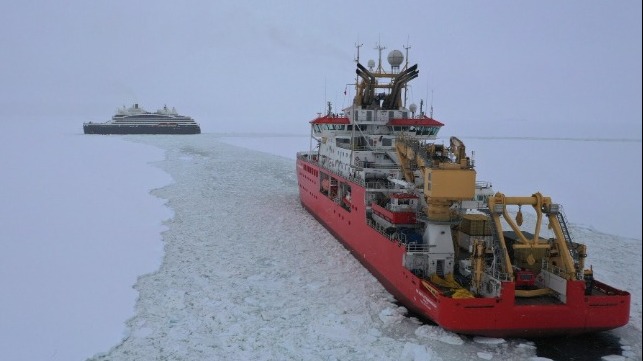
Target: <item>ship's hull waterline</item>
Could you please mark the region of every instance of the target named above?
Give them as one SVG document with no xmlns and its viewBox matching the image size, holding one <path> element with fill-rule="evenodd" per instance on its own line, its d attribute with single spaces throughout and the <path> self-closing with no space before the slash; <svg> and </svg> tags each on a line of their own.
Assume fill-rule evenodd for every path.
<svg viewBox="0 0 643 361">
<path fill-rule="evenodd" d="M 83 124 L 84 134 L 99 134 L 106 135 L 117 134 L 121 135 L 126 134 L 201 134 L 200 126 L 189 125 L 181 126 L 182 125 L 174 126 L 148 125 L 125 125 L 103 124 Z"/>
</svg>

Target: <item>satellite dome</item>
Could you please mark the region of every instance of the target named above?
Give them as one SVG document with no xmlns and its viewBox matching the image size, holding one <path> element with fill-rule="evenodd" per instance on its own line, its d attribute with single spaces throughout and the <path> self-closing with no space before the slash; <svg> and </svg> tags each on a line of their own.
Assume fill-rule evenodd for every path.
<svg viewBox="0 0 643 361">
<path fill-rule="evenodd" d="M 368 60 L 368 64 L 367 62 L 369 68 L 372 68 L 370 69 L 374 68 L 375 64 L 375 61 L 372 59 Z"/>
<path fill-rule="evenodd" d="M 401 51 L 397 50 L 392 50 L 388 55 L 387 59 L 389 63 L 392 67 L 399 67 L 402 63 L 404 59 L 404 56 Z"/>
<path fill-rule="evenodd" d="M 412 113 L 415 113 L 417 109 L 417 105 L 415 103 L 411 103 L 413 104 L 410 104 L 409 108 Z"/>
</svg>

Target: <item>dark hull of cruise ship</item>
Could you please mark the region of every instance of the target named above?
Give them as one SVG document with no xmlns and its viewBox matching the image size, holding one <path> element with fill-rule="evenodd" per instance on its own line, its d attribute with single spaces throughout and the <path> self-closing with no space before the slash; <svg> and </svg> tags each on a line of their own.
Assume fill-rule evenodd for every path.
<svg viewBox="0 0 643 361">
<path fill-rule="evenodd" d="M 178 125 L 174 126 L 160 125 L 124 125 L 102 124 L 84 124 L 83 126 L 84 134 L 101 134 L 105 135 L 114 134 L 200 134 L 201 132 L 199 125 Z"/>
</svg>

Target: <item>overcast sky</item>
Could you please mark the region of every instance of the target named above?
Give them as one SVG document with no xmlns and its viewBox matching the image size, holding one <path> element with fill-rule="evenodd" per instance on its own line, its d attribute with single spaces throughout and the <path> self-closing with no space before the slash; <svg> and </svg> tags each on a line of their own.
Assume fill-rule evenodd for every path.
<svg viewBox="0 0 643 361">
<path fill-rule="evenodd" d="M 307 133 L 309 121 L 331 101 L 336 110 L 348 105 L 352 99 L 343 95 L 346 84 L 355 81 L 355 44 L 361 44 L 361 63 L 377 58 L 376 43 L 386 47 L 383 54 L 410 44 L 410 62 L 419 64 L 420 76 L 410 84 L 410 102 L 433 102 L 435 117 L 447 124 L 442 134 L 636 138 L 641 140 L 641 0 L 603 1 L 584 0 L 523 2 L 507 1 L 462 2 L 426 1 L 225 1 L 75 1 L 52 2 L 26 1 L 4 2 L 0 16 L 0 49 L 3 55 L 0 70 L 0 117 L 5 121 L 24 116 L 42 119 L 51 114 L 67 117 L 70 130 L 82 132 L 82 121 L 106 121 L 118 107 L 136 102 L 152 112 L 166 104 L 200 121 L 204 132 L 249 131 Z"/>
</svg>

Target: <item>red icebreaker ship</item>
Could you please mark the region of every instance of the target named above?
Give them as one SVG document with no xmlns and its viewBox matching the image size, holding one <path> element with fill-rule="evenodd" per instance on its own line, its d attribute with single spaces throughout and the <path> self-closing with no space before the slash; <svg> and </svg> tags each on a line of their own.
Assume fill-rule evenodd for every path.
<svg viewBox="0 0 643 361">
<path fill-rule="evenodd" d="M 327 113 L 311 121 L 311 150 L 297 154 L 296 166 L 301 204 L 320 222 L 408 309 L 450 331 L 462 334 L 496 337 L 535 337 L 579 334 L 613 329 L 628 324 L 631 295 L 595 279 L 591 268 L 585 267 L 586 247 L 572 238 L 561 206 L 542 194 L 514 197 L 494 192 L 490 183 L 477 182 L 473 161 L 467 156 L 464 143 L 452 136 L 448 145 L 435 143 L 436 135 L 443 125 L 412 104 L 406 108 L 406 84 L 418 76 L 418 65 L 409 65 L 401 51 L 393 50 L 388 55 L 389 71 L 382 68 L 382 46 L 380 50 L 378 66 L 371 60 L 366 68 L 357 60 L 355 95 L 352 105 L 335 114 L 329 102 Z M 533 209 L 534 221 L 530 227 L 523 226 L 522 207 Z"/>
</svg>

